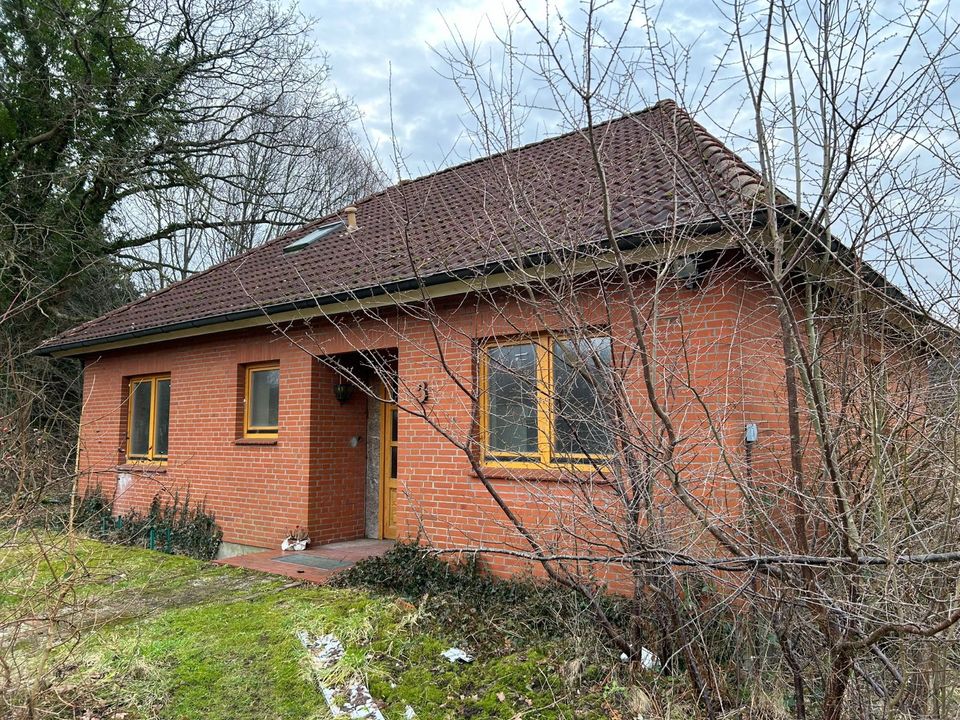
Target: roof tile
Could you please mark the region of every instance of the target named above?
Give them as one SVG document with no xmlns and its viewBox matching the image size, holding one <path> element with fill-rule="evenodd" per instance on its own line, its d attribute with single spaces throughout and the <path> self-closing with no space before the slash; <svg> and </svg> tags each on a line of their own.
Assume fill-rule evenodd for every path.
<svg viewBox="0 0 960 720">
<path fill-rule="evenodd" d="M 135 335 L 147 336 L 172 326 L 213 321 L 226 315 L 376 288 L 400 281 L 474 268 L 524 255 L 577 245 L 602 236 L 602 195 L 584 129 L 397 184 L 357 203 L 357 231 L 338 230 L 295 252 L 283 253 L 286 244 L 337 218 L 336 214 L 323 218 L 52 338 L 41 346 L 42 353 Z M 610 191 L 612 228 L 619 234 L 644 233 L 671 226 L 696 224 L 735 212 L 749 212 L 759 185 L 758 174 L 670 100 L 595 127 Z"/>
</svg>

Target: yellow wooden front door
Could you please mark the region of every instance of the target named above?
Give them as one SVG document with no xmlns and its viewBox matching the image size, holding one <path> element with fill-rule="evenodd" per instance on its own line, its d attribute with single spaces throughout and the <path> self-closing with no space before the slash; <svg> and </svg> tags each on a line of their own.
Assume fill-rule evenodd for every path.
<svg viewBox="0 0 960 720">
<path fill-rule="evenodd" d="M 384 403 L 382 407 L 381 450 L 380 505 L 380 519 L 381 537 L 385 539 L 397 539 L 396 506 L 398 487 L 397 478 L 398 438 L 398 410 L 396 404 Z"/>
</svg>

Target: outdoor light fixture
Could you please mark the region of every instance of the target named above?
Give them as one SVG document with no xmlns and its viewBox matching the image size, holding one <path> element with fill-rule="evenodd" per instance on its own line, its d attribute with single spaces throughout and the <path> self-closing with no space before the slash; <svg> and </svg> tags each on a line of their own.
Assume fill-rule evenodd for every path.
<svg viewBox="0 0 960 720">
<path fill-rule="evenodd" d="M 685 255 L 675 258 L 670 264 L 670 270 L 675 280 L 682 284 L 685 288 L 693 290 L 698 288 L 703 278 L 703 273 L 707 269 L 701 259 L 701 256 L 695 254 L 693 255 Z"/>
<path fill-rule="evenodd" d="M 334 394 L 337 400 L 341 405 L 347 402 L 351 398 L 353 391 L 353 386 L 346 382 L 339 382 L 334 387 Z"/>
</svg>

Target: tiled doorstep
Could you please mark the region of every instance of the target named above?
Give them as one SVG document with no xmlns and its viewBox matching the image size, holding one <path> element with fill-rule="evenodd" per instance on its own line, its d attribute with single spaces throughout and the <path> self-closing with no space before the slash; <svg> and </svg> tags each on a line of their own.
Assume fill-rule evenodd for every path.
<svg viewBox="0 0 960 720">
<path fill-rule="evenodd" d="M 277 558 L 296 553 L 316 555 L 352 564 L 365 558 L 382 555 L 395 545 L 393 541 L 385 540 L 361 539 L 334 543 L 310 548 L 303 551 L 292 551 L 285 553 L 279 550 L 267 550 L 262 552 L 240 555 L 216 561 L 219 564 L 229 565 L 315 583 L 323 583 L 339 570 L 330 570 L 300 565 L 288 562 L 277 562 Z"/>
</svg>

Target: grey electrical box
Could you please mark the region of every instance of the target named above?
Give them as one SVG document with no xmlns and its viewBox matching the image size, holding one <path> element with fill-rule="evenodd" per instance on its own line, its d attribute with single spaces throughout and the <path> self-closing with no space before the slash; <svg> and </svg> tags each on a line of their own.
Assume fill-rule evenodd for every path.
<svg viewBox="0 0 960 720">
<path fill-rule="evenodd" d="M 749 443 L 753 443 L 757 441 L 758 437 L 758 428 L 757 424 L 753 423 L 748 423 L 745 427 L 745 442 Z"/>
</svg>

